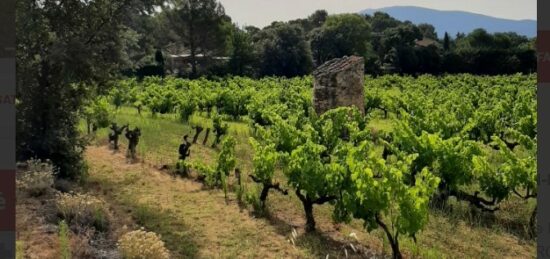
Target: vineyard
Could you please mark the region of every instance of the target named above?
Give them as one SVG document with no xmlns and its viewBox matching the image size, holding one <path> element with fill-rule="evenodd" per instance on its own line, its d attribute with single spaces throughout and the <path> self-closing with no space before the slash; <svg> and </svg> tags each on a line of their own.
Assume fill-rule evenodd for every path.
<svg viewBox="0 0 550 259">
<path fill-rule="evenodd" d="M 498 254 L 514 257 L 534 256 L 537 185 L 536 173 L 537 123 L 535 75 L 489 76 L 456 75 L 411 77 L 392 75 L 365 79 L 365 115 L 352 107 L 341 107 L 317 116 L 312 105 L 312 77 L 255 79 L 236 77 L 222 80 L 161 78 L 149 77 L 142 80 L 130 79 L 115 81 L 110 91 L 101 93 L 87 104 L 82 116 L 82 131 L 95 136 L 96 144 L 106 144 L 110 122 L 141 128 L 142 139 L 136 150 L 140 162 L 154 166 L 173 176 L 202 182 L 207 190 L 221 190 L 227 205 L 248 208 L 255 216 L 268 218 L 292 202 L 300 210 L 305 233 L 324 232 L 318 225 L 328 221 L 351 226 L 361 226 L 356 231 L 381 233 L 376 236 L 394 258 L 414 256 L 439 258 L 444 257 L 475 256 L 485 252 L 487 258 Z M 514 245 L 496 242 L 484 251 L 458 251 L 424 233 L 438 232 L 439 224 L 446 220 L 464 222 L 482 240 L 499 235 L 512 237 Z M 178 159 L 177 148 L 185 134 L 192 140 L 189 159 Z M 178 246 L 172 236 L 163 234 L 169 248 Z M 91 179 L 100 182 L 107 178 L 95 178 L 92 171 Z M 148 226 L 157 232 L 161 226 Z M 369 243 L 361 242 L 364 247 L 371 247 Z M 190 255 L 180 250 L 179 255 Z M 514 254 L 517 249 L 526 252 Z"/>
</svg>

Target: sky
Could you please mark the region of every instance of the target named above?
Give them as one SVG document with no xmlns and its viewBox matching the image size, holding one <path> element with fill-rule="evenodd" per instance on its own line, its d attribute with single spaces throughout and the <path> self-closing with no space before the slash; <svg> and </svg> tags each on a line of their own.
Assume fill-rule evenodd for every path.
<svg viewBox="0 0 550 259">
<path fill-rule="evenodd" d="M 252 25 L 260 28 L 270 24 L 273 21 L 286 21 L 299 18 L 304 18 L 308 16 L 318 9 L 324 9 L 330 14 L 358 12 L 365 9 L 395 6 L 416 6 L 442 10 L 453 10 L 464 11 L 487 15 L 500 18 L 513 19 L 517 20 L 528 19 L 536 20 L 537 16 L 537 0 L 417 0 L 413 1 L 401 0 L 218 0 L 225 8 L 226 13 L 240 26 Z"/>
</svg>

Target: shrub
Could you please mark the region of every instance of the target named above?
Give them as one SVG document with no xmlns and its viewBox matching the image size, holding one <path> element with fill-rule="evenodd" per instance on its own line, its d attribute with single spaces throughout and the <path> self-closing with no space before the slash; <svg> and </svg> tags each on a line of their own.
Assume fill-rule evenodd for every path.
<svg viewBox="0 0 550 259">
<path fill-rule="evenodd" d="M 204 181 L 205 185 L 210 188 L 214 188 L 218 186 L 220 182 L 219 175 L 215 169 L 211 166 L 203 164 L 203 163 L 198 162 L 192 164 L 191 167 L 196 170 L 196 171 L 198 175 L 198 180 L 200 181 Z"/>
<path fill-rule="evenodd" d="M 109 102 L 106 98 L 99 98 L 89 103 L 83 108 L 82 115 L 87 123 L 87 129 L 88 133 L 95 129 L 108 127 L 112 120 L 112 116 L 113 112 Z"/>
<path fill-rule="evenodd" d="M 264 205 L 263 207 L 258 194 L 259 190 L 254 186 L 251 190 L 247 190 L 245 194 L 245 200 L 248 205 L 252 206 L 254 213 L 259 216 L 263 216 L 266 213 Z"/>
<path fill-rule="evenodd" d="M 169 259 L 169 251 L 165 248 L 164 243 L 161 239 L 160 235 L 158 235 L 152 232 L 147 232 L 142 229 L 127 233 L 120 238 L 117 244 L 119 250 L 121 254 L 123 259 Z"/>
<path fill-rule="evenodd" d="M 67 193 L 63 194 L 57 194 L 56 205 L 58 215 L 72 225 L 79 227 L 95 227 L 98 231 L 107 230 L 110 215 L 107 209 L 104 201 L 86 194 L 78 194 Z"/>
<path fill-rule="evenodd" d="M 222 148 L 220 153 L 218 157 L 218 162 L 216 170 L 219 178 L 226 198 L 227 198 L 227 194 L 228 188 L 227 178 L 232 170 L 234 169 L 236 164 L 235 151 L 235 139 L 231 136 L 227 136 L 222 142 Z"/>
<path fill-rule="evenodd" d="M 174 173 L 183 177 L 187 177 L 189 173 L 191 166 L 191 164 L 185 161 L 181 160 L 179 160 L 176 164 L 175 172 Z"/>
<path fill-rule="evenodd" d="M 39 196 L 46 193 L 53 188 L 54 180 L 54 175 L 56 174 L 56 170 L 52 164 L 47 161 L 45 162 L 35 159 L 27 161 L 27 165 L 28 169 L 26 171 L 19 175 L 17 181 L 16 179 L 17 188 L 22 191 L 32 196 Z"/>
</svg>

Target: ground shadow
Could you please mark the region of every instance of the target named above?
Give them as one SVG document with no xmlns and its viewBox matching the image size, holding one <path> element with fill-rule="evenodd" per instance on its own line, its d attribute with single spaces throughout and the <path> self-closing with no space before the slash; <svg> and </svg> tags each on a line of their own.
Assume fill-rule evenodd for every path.
<svg viewBox="0 0 550 259">
<path fill-rule="evenodd" d="M 463 222 L 472 227 L 479 227 L 491 229 L 496 226 L 500 226 L 502 231 L 515 236 L 526 241 L 531 241 L 535 239 L 532 235 L 526 222 L 521 222 L 516 219 L 500 217 L 496 214 L 499 212 L 490 212 L 481 210 L 464 204 L 459 203 L 455 202 L 448 202 L 444 203 L 430 204 L 430 209 L 434 212 L 446 217 L 450 221 L 456 224 L 459 222 Z"/>
<path fill-rule="evenodd" d="M 296 229 L 303 230 L 303 226 L 294 224 L 291 223 L 273 213 L 266 211 L 263 215 L 266 220 L 273 226 L 278 234 L 284 236 L 291 241 L 294 245 L 307 250 L 316 258 L 326 258 L 328 254 L 329 258 L 386 258 L 387 256 L 381 255 L 372 249 L 366 247 L 355 240 L 343 238 L 336 238 L 334 233 L 325 233 L 320 230 L 308 233 L 303 231 L 298 235 Z"/>
<path fill-rule="evenodd" d="M 113 190 L 118 187 L 114 184 L 94 182 L 87 182 L 87 189 L 93 189 L 97 192 L 101 191 L 108 199 L 111 206 L 117 207 L 118 212 L 122 212 L 131 217 L 134 222 L 148 231 L 152 231 L 161 236 L 167 248 L 171 251 L 174 258 L 196 258 L 201 247 L 192 237 L 197 235 L 189 226 L 180 220 L 173 219 L 174 214 L 162 209 L 157 205 L 149 203 L 142 203 L 130 198 L 117 199 L 114 194 Z"/>
</svg>

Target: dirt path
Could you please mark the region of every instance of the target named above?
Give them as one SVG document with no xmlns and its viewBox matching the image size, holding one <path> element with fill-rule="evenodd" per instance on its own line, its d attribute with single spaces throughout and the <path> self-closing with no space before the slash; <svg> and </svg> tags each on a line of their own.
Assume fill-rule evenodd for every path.
<svg viewBox="0 0 550 259">
<path fill-rule="evenodd" d="M 129 164 L 121 153 L 115 154 L 105 146 L 91 147 L 87 149 L 86 155 L 90 170 L 90 186 L 107 197 L 112 206 L 122 206 L 142 225 L 148 229 L 162 234 L 164 240 L 177 258 L 300 258 L 310 257 L 307 252 L 289 242 L 290 233 L 285 233 L 265 219 L 252 218 L 246 210 L 242 211 L 234 202 L 226 203 L 222 192 L 202 190 L 202 184 L 187 179 L 175 178 L 144 164 Z"/>
</svg>

